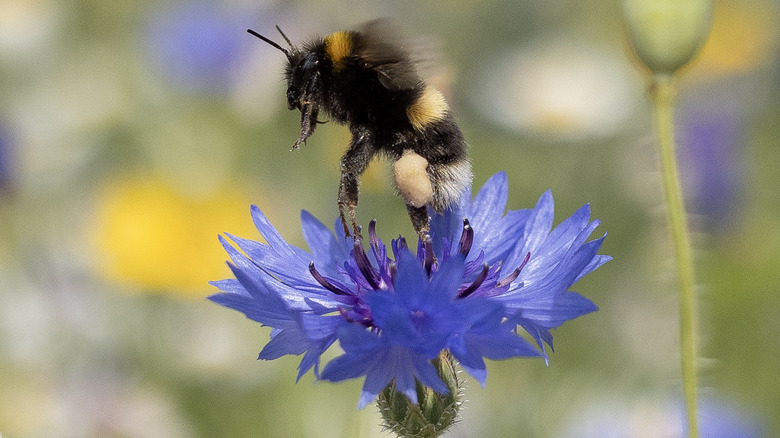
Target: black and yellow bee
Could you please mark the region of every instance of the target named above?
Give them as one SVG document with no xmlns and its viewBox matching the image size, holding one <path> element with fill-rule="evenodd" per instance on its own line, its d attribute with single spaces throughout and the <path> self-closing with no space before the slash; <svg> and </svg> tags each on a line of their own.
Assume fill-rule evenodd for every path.
<svg viewBox="0 0 780 438">
<path fill-rule="evenodd" d="M 355 236 L 360 236 L 355 214 L 359 193 L 359 178 L 375 155 L 380 153 L 392 160 L 396 188 L 404 200 L 414 228 L 424 240 L 429 230 L 428 205 L 439 214 L 456 203 L 465 189 L 470 185 L 472 174 L 465 140 L 442 94 L 419 77 L 415 63 L 410 55 L 390 32 L 386 23 L 376 21 L 365 24 L 359 31 L 339 31 L 299 46 L 294 45 L 277 25 L 277 29 L 289 46 L 285 48 L 250 29 L 250 33 L 283 52 L 288 60 L 286 71 L 288 108 L 301 111 L 301 132 L 292 149 L 297 148 L 313 134 L 321 111 L 340 124 L 347 124 L 352 134 L 351 143 L 340 161 L 341 178 L 338 195 L 338 206 L 345 233 L 350 236 L 347 215 Z"/>
</svg>

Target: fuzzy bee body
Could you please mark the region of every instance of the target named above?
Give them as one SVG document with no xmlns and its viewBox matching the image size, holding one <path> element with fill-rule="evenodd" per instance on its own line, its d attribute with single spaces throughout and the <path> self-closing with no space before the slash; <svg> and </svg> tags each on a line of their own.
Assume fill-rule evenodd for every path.
<svg viewBox="0 0 780 438">
<path fill-rule="evenodd" d="M 286 69 L 288 108 L 301 111 L 301 132 L 293 147 L 297 148 L 314 133 L 321 111 L 338 123 L 348 125 L 353 138 L 341 161 L 341 177 L 338 199 L 339 210 L 346 234 L 350 234 L 347 217 L 355 235 L 359 235 L 355 214 L 359 191 L 359 178 L 375 155 L 383 154 L 393 162 L 396 188 L 404 199 L 415 230 L 423 237 L 427 234 L 429 225 L 427 206 L 440 213 L 455 203 L 471 181 L 471 168 L 467 155 L 467 145 L 442 94 L 419 77 L 412 59 L 379 22 L 371 22 L 359 31 L 339 31 L 297 47 L 279 30 L 289 45 L 289 50 L 250 30 L 251 33 L 284 52 L 289 60 Z"/>
</svg>

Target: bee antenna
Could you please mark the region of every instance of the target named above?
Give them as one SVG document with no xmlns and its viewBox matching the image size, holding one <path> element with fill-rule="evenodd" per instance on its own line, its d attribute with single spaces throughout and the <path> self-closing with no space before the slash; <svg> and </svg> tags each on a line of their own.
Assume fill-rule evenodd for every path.
<svg viewBox="0 0 780 438">
<path fill-rule="evenodd" d="M 294 51 L 294 46 L 291 42 L 289 38 L 286 36 L 278 25 L 275 25 L 275 27 L 287 43 L 290 48 Z"/>
<path fill-rule="evenodd" d="M 275 42 L 263 36 L 251 29 L 247 29 L 247 32 L 256 37 L 260 39 L 281 51 L 289 58 L 291 55 L 290 51 L 282 47 Z M 289 44 L 289 40 L 285 37 L 285 38 Z M 290 45 L 292 49 L 292 45 L 290 44 Z M 278 25 L 277 28 L 278 30 Z"/>
</svg>

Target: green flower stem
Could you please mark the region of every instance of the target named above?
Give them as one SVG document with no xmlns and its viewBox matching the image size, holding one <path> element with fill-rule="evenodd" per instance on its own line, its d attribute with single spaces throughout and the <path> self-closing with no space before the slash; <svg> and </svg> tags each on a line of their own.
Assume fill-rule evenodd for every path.
<svg viewBox="0 0 780 438">
<path fill-rule="evenodd" d="M 689 438 L 697 438 L 697 372 L 695 364 L 698 326 L 696 306 L 696 298 L 694 292 L 694 273 L 689 234 L 675 151 L 674 128 L 674 112 L 677 90 L 675 78 L 670 75 L 654 75 L 650 90 L 656 115 L 656 125 L 661 158 L 662 171 L 669 223 L 672 235 L 679 278 L 680 355 L 683 392 L 686 405 Z"/>
</svg>

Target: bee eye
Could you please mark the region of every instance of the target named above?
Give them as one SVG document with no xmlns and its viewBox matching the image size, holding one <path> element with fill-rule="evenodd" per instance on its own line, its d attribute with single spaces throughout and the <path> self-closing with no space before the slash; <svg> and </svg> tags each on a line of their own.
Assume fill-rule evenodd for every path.
<svg viewBox="0 0 780 438">
<path fill-rule="evenodd" d="M 307 71 L 315 69 L 319 64 L 319 58 L 315 56 L 307 56 L 304 60 L 300 66 L 300 67 L 303 71 Z"/>
</svg>

